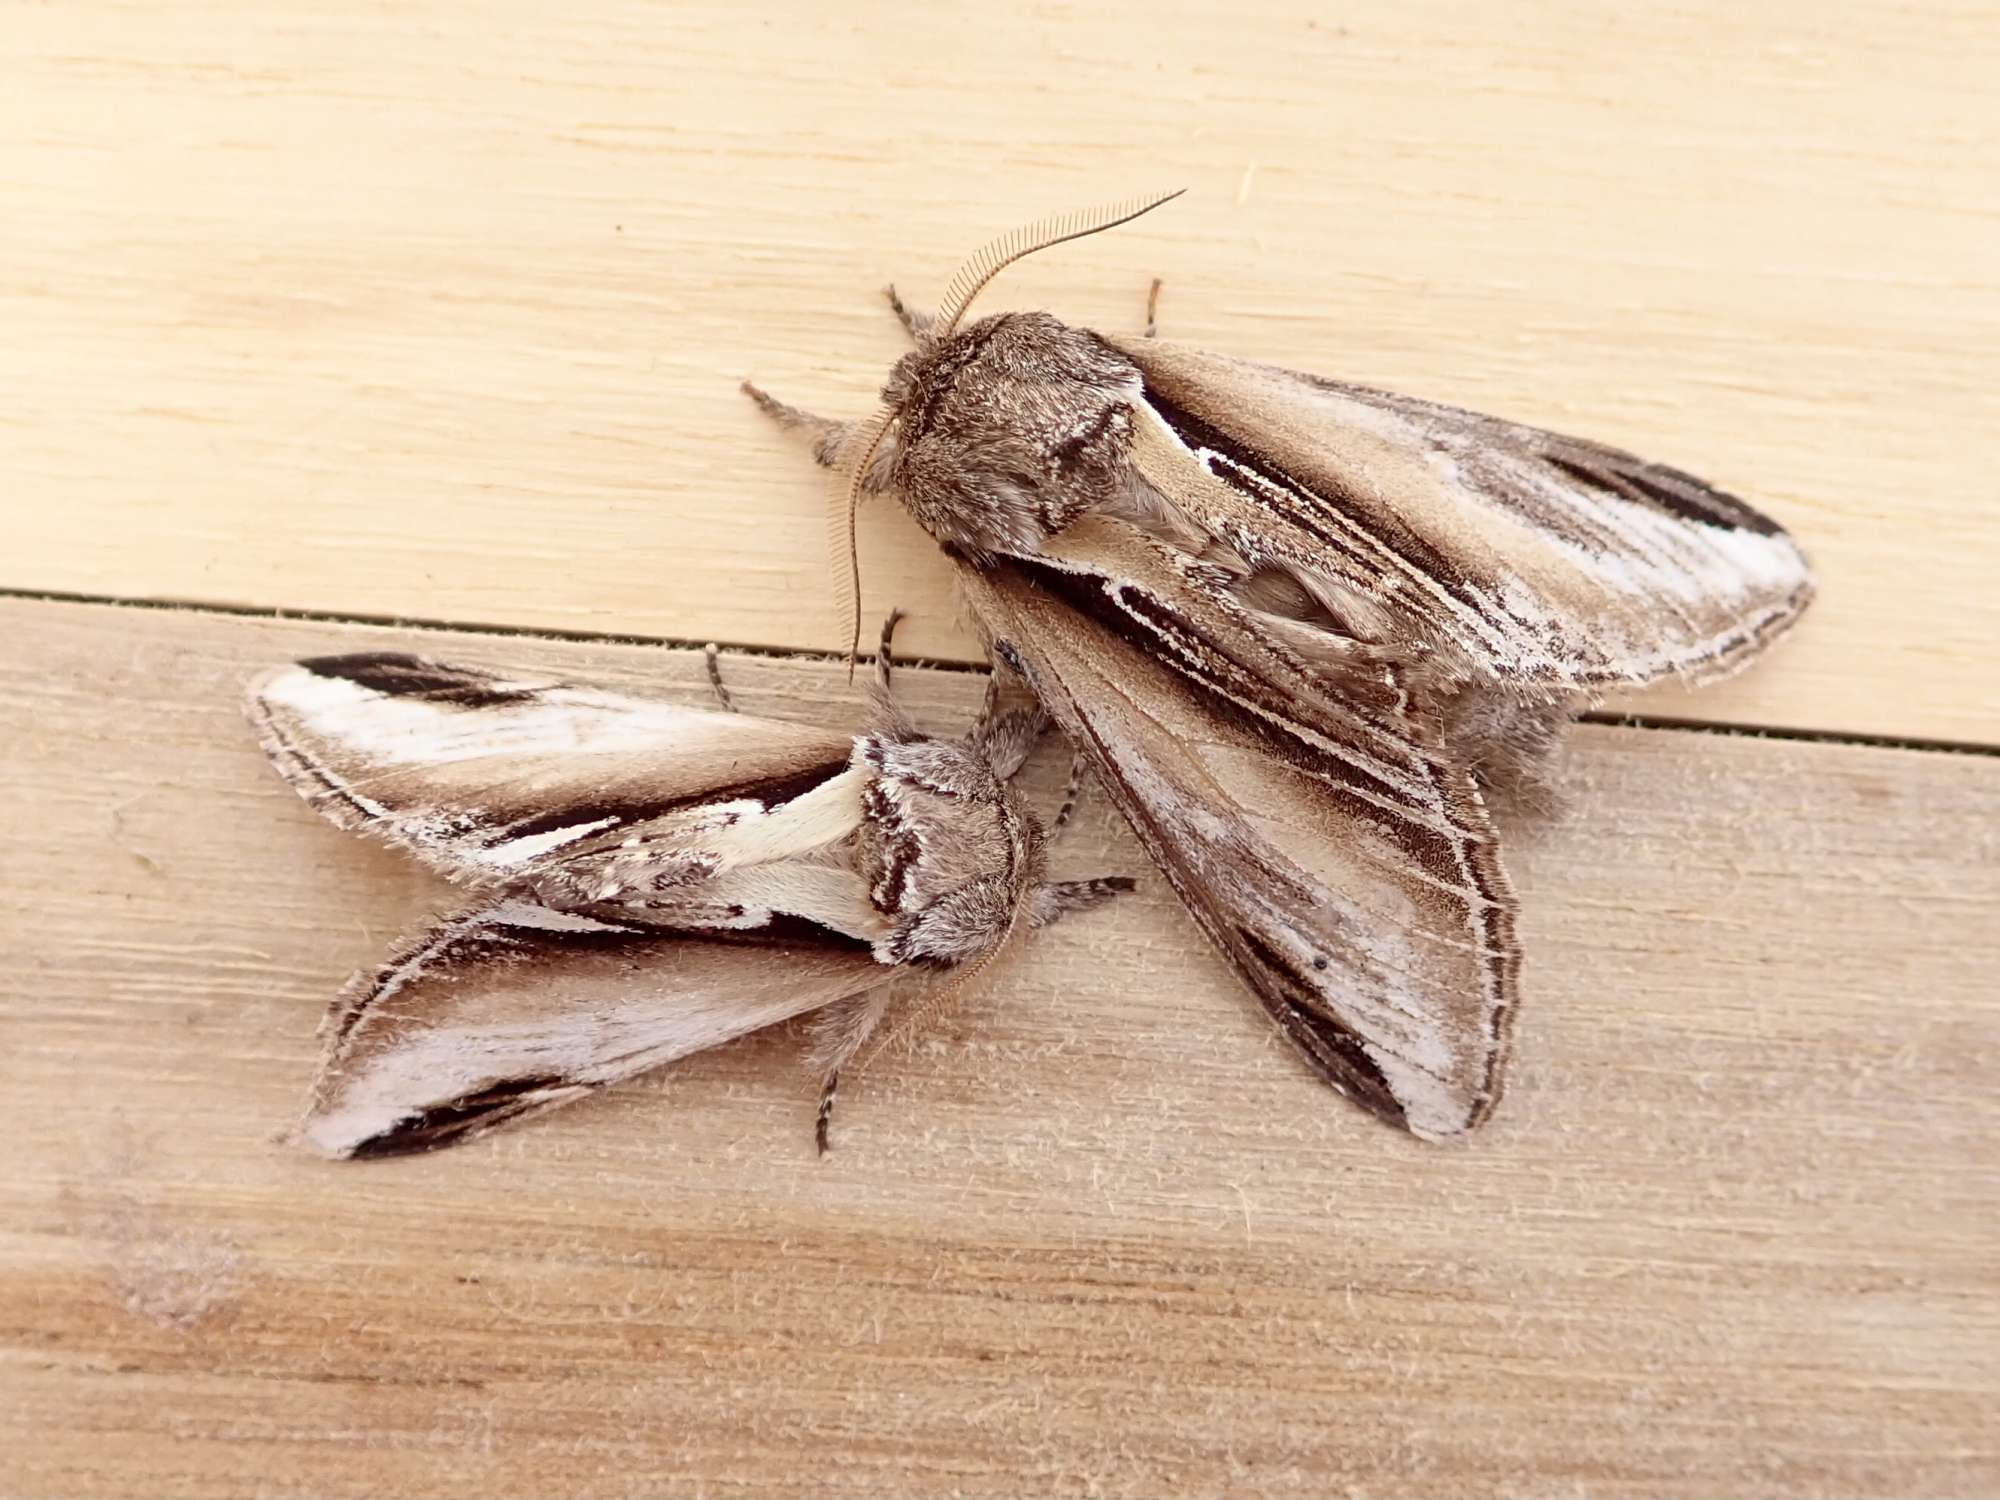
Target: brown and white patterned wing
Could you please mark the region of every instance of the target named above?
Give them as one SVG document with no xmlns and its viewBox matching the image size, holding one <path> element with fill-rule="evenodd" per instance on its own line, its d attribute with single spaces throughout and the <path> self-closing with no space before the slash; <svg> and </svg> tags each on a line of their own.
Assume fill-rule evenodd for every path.
<svg viewBox="0 0 2000 1500">
<path fill-rule="evenodd" d="M 1087 516 L 1058 535 L 1040 557 L 962 560 L 962 583 L 998 657 L 1023 673 L 1060 729 L 1093 759 L 1100 778 L 1192 913 L 1327 1083 L 1392 1122 L 1431 1139 L 1477 1126 L 1498 1098 L 1517 981 L 1514 911 L 1482 800 L 1469 774 L 1432 745 L 1388 668 L 1378 663 L 1346 671 L 1297 659 L 1200 574 L 1205 566 L 1120 521 Z"/>
<path fill-rule="evenodd" d="M 560 682 L 516 680 L 408 655 L 358 654 L 310 659 L 275 671 L 253 684 L 247 709 L 274 764 L 305 800 L 341 827 L 378 837 L 408 850 L 450 878 L 474 884 L 506 881 L 549 862 L 615 844 L 639 825 L 659 826 L 700 807 L 755 815 L 814 788 L 846 769 L 854 744 L 849 737 L 806 726 L 678 706 Z"/>
<path fill-rule="evenodd" d="M 1113 338 L 1144 375 L 1145 407 L 1139 411 L 1133 458 L 1145 479 L 1190 520 L 1258 565 L 1291 572 L 1352 633 L 1426 647 L 1443 658 L 1444 674 L 1553 694 L 1675 676 L 1701 681 L 1731 672 L 1793 623 L 1813 595 L 1808 563 L 1789 535 L 1756 509 L 1692 476 L 1605 446 L 1464 411 L 1158 341 Z"/>
<path fill-rule="evenodd" d="M 566 1104 L 600 1088 L 797 1015 L 873 989 L 891 976 L 862 943 L 802 921 L 778 918 L 753 931 L 672 931 L 601 915 L 557 911 L 528 901 L 506 900 L 453 916 L 403 947 L 375 972 L 358 977 L 328 1019 L 329 1050 L 297 1134 L 304 1145 L 330 1158 L 394 1155 L 449 1145 L 507 1121 Z"/>
</svg>

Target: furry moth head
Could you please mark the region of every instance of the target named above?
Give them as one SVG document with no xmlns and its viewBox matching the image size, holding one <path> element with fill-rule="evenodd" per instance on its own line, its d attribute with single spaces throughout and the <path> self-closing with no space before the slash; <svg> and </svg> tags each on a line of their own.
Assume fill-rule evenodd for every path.
<svg viewBox="0 0 2000 1500">
<path fill-rule="evenodd" d="M 847 434 L 836 463 L 837 493 L 831 508 L 830 550 L 852 641 L 858 641 L 858 565 L 854 536 L 855 513 L 865 488 L 893 484 L 920 523 L 944 542 L 975 546 L 1024 543 L 1071 520 L 1090 495 L 1117 481 L 1104 439 L 1116 440 L 1121 402 L 1092 398 L 1125 382 L 1117 361 L 1045 314 L 998 314 L 961 331 L 960 325 L 978 294 L 1010 264 L 1040 250 L 1121 225 L 1181 195 L 1177 190 L 1037 222 L 991 240 L 959 268 L 935 317 L 905 318 L 918 346 L 898 361 L 882 391 L 882 407 Z M 953 400 L 953 385 L 964 372 L 979 393 L 970 404 Z M 893 429 L 897 439 L 887 470 L 877 470 L 873 461 Z M 1060 482 L 1047 491 L 1053 505 L 1037 502 L 1044 474 Z"/>
</svg>

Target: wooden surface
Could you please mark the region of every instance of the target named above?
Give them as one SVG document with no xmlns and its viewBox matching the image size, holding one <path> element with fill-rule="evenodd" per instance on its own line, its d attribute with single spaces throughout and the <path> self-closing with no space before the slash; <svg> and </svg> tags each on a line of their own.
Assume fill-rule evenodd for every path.
<svg viewBox="0 0 2000 1500">
<path fill-rule="evenodd" d="M 12 1111 L 0 1198 L 0 1496 L 1023 1495 L 1989 1496 L 2000 1492 L 1996 961 L 2000 952 L 2000 529 L 1991 452 L 2000 417 L 2000 17 L 1986 4 L 1554 5 L 732 7 L 719 5 L 0 4 L 0 593 L 0 933 L 0 1085 Z M 235 701 L 255 667 L 361 640 L 695 693 L 692 654 L 525 635 L 559 630 L 792 651 L 833 646 L 817 477 L 734 391 L 744 374 L 837 415 L 861 411 L 901 343 L 877 290 L 893 277 L 921 304 L 987 235 L 1050 211 L 1185 183 L 1189 197 L 1134 227 L 1024 264 L 991 301 L 1131 328 L 1155 274 L 1172 336 L 1620 441 L 1752 495 L 1801 535 L 1825 590 L 1793 640 L 1731 684 L 1618 704 L 1727 733 L 1585 727 L 1566 766 L 1563 817 L 1511 832 L 1529 956 L 1513 1095 L 1463 1149 L 1422 1148 L 1366 1121 L 1305 1077 L 1095 797 L 1059 855 L 1066 873 L 1134 873 L 1142 893 L 1054 932 L 925 1040 L 844 1092 L 837 1153 L 816 1162 L 796 1036 L 768 1036 L 438 1159 L 340 1169 L 283 1150 L 326 995 L 447 893 L 313 819 L 262 765 Z M 965 660 L 943 567 L 893 506 L 872 506 L 862 532 L 867 607 L 909 606 L 908 647 Z M 852 703 L 841 674 L 807 659 L 730 657 L 747 707 L 822 721 Z M 912 674 L 937 727 L 963 718 L 977 677 Z M 483 627 L 470 635 L 271 619 L 287 610 Z M 161 611 L 46 596 L 184 602 Z"/>
<path fill-rule="evenodd" d="M 893 277 L 926 302 L 983 239 L 1045 213 L 1185 183 L 1188 198 L 1130 230 L 1043 257 L 997 285 L 992 305 L 1043 305 L 1077 322 L 1136 327 L 1149 278 L 1166 278 L 1165 328 L 1221 350 L 1463 403 L 1628 444 L 1743 490 L 1799 531 L 1825 574 L 1825 599 L 1775 670 L 1671 710 L 1751 723 L 1975 741 L 2000 739 L 2000 526 L 1990 452 L 2000 421 L 2000 23 L 1989 4 L 1404 5 L 771 7 L 618 3 L 452 6 L 14 4 L 0 12 L 0 472 L 23 493 L 0 586 L 825 649 L 833 645 L 818 482 L 735 391 L 745 374 L 835 413 L 861 413 L 900 346 L 876 289 Z M 969 654 L 927 541 L 884 505 L 864 533 L 868 599 L 913 608 L 912 647 Z"/>
<path fill-rule="evenodd" d="M 1137 873 L 1142 893 L 1049 933 L 906 1055 L 891 1055 L 844 1093 L 835 1153 L 816 1161 L 797 1036 L 773 1035 L 436 1158 L 341 1167 L 278 1147 L 316 1057 L 313 1027 L 332 987 L 449 896 L 401 862 L 319 823 L 264 766 L 234 700 L 258 666 L 304 653 L 389 647 L 702 694 L 696 654 L 20 602 L 0 609 L 7 801 L 20 812 L 0 857 L 13 974 L 0 1081 L 15 1121 L 0 1199 L 0 1448 L 10 1494 L 1220 1494 L 1987 1495 L 2000 1475 L 1990 1426 L 1997 1380 L 1994 905 L 2000 894 L 2000 758 L 1586 726 L 1565 768 L 1566 816 L 1512 843 L 1530 961 L 1514 1088 L 1493 1123 L 1463 1149 L 1427 1148 L 1373 1123 L 1313 1083 L 1201 941 L 1100 796 L 1059 851 L 1063 871 Z M 750 712 L 837 717 L 853 700 L 837 668 L 728 657 L 729 680 Z M 910 672 L 910 691 L 934 728 L 960 724 L 980 695 L 972 673 Z"/>
</svg>

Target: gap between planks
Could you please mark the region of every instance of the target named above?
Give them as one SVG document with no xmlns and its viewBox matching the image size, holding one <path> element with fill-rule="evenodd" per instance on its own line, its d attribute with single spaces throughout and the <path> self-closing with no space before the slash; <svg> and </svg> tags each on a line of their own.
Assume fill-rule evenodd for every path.
<svg viewBox="0 0 2000 1500">
<path fill-rule="evenodd" d="M 493 638 L 699 651 L 711 645 L 724 652 L 778 662 L 839 665 L 845 662 L 839 653 L 813 652 L 772 644 L 529 626 L 411 616 L 388 616 L 310 609 L 296 610 L 198 600 L 120 596 L 0 587 L 0 599 L 214 615 L 223 617 L 488 636 Z M 2000 756 L 2000 744 L 1653 715 L 1622 709 L 1595 709 L 1579 715 L 1579 722 L 1646 730 L 1973 756 Z M 941 671 L 985 674 L 986 664 L 915 656 L 899 659 L 903 665 Z M 1760 659 L 1745 670 L 1756 671 L 1771 665 Z"/>
<path fill-rule="evenodd" d="M 1191 925 L 1102 796 L 1090 796 L 1059 852 L 1067 873 L 1137 874 L 1138 893 L 1050 932 L 911 1052 L 886 1058 L 851 1095 L 836 1152 L 811 1153 L 812 1084 L 788 1035 L 751 1038 L 527 1126 L 430 1158 L 342 1168 L 273 1145 L 312 1069 L 314 1019 L 334 986 L 443 894 L 404 862 L 320 823 L 268 772 L 237 702 L 261 666 L 328 649 L 432 649 L 705 702 L 701 654 L 111 607 L 0 601 L 0 771 L 18 815 L 0 850 L 0 947 L 10 952 L 0 1082 L 16 1120 L 0 1220 L 0 1492 L 237 1494 L 251 1466 L 272 1493 L 530 1496 L 573 1486 L 581 1452 L 666 1492 L 971 1493 L 1539 1494 L 1565 1488 L 1637 1496 L 1993 1493 L 1994 1316 L 1993 972 L 2000 767 L 1993 759 L 1585 727 L 1565 764 L 1562 820 L 1508 832 L 1530 964 L 1512 1090 L 1496 1119 L 1461 1150 L 1425 1147 L 1369 1121 L 1311 1082 Z M 750 713 L 840 715 L 861 697 L 830 664 L 737 658 L 730 685 Z M 909 671 L 904 692 L 925 723 L 961 726 L 981 695 L 970 673 Z M 1060 771 L 1042 763 L 1029 790 L 1046 807 Z"/>
</svg>

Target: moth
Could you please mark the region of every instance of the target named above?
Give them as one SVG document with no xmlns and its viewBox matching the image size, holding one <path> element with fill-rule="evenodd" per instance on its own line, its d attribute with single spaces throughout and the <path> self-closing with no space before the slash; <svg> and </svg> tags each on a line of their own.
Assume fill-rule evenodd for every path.
<svg viewBox="0 0 2000 1500">
<path fill-rule="evenodd" d="M 515 678 L 409 655 L 367 653 L 310 658 L 262 677 L 250 690 L 247 710 L 276 769 L 310 805 L 338 826 L 391 844 L 472 893 L 471 904 L 408 940 L 340 992 L 322 1028 L 327 1050 L 296 1138 L 326 1157 L 381 1157 L 451 1144 L 764 1027 L 814 1011 L 816 1051 L 824 1072 L 815 1136 L 823 1152 L 838 1078 L 907 990 L 903 1024 L 925 1015 L 1026 932 L 1133 887 L 1127 879 L 1050 880 L 1043 827 L 1011 781 L 1046 721 L 996 686 L 971 732 L 957 741 L 921 735 L 890 693 L 892 615 L 884 629 L 865 731 L 855 735 L 734 713 L 709 650 L 718 710 L 689 708 L 568 682 Z"/>
<path fill-rule="evenodd" d="M 1030 310 L 966 319 L 979 292 L 1021 256 L 1129 221 L 1177 193 L 1032 225 L 988 244 L 959 270 L 934 318 L 911 314 L 888 292 L 915 345 L 892 369 L 871 418 L 837 423 L 743 387 L 771 417 L 812 437 L 816 459 L 837 474 L 830 538 L 854 610 L 853 514 L 862 495 L 889 490 L 943 547 L 994 658 L 1017 672 L 1091 767 L 1196 920 L 1323 1081 L 1423 1139 L 1449 1138 L 1480 1125 L 1499 1100 L 1520 985 L 1517 905 L 1502 866 L 1491 799 L 1535 787 L 1565 724 L 1606 689 L 1671 677 L 1701 683 L 1737 670 L 1795 623 L 1814 592 L 1806 557 L 1777 523 L 1715 485 L 1615 448 L 1445 406 L 1155 339 L 1094 331 Z"/>
</svg>

